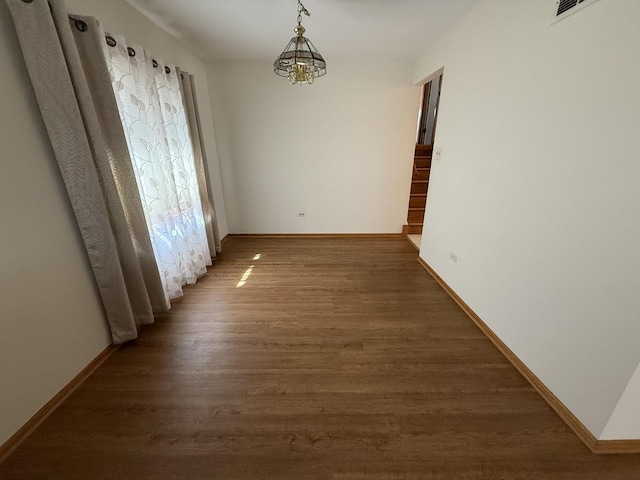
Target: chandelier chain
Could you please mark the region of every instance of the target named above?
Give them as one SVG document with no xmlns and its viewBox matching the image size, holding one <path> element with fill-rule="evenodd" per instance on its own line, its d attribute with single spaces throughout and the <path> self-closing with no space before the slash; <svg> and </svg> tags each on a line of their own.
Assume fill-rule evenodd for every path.
<svg viewBox="0 0 640 480">
<path fill-rule="evenodd" d="M 311 16 L 309 12 L 303 4 L 302 4 L 300 0 L 298 0 L 298 13 L 297 22 L 300 27 L 302 20 L 302 15 L 303 13 L 307 16 Z"/>
</svg>

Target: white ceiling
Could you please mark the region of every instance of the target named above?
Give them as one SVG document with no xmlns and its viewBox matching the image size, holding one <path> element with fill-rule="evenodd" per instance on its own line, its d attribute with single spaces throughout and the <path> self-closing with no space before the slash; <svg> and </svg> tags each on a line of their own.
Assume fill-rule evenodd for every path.
<svg viewBox="0 0 640 480">
<path fill-rule="evenodd" d="M 479 0 L 302 0 L 312 17 L 303 17 L 303 25 L 307 30 L 306 35 L 329 63 L 332 59 L 376 58 L 393 59 L 414 59 L 423 53 L 430 42 L 434 41 L 450 26 L 473 6 Z M 126 0 L 132 5 L 191 48 L 204 59 L 237 60 L 275 59 L 292 36 L 297 16 L 297 0 Z"/>
</svg>

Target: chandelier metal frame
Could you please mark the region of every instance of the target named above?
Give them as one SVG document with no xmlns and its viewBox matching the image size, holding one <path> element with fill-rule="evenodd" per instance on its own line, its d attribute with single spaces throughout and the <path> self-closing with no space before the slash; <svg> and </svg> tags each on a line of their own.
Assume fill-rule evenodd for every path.
<svg viewBox="0 0 640 480">
<path fill-rule="evenodd" d="M 293 30 L 297 35 L 292 38 L 283 51 L 274 62 L 273 67 L 275 73 L 280 76 L 288 78 L 291 84 L 312 84 L 315 78 L 322 76 L 326 74 L 326 63 L 323 57 L 318 51 L 309 39 L 304 36 L 306 30 L 302 25 L 302 15 L 310 16 L 309 12 L 303 4 L 298 0 L 298 10 L 297 25 Z"/>
</svg>

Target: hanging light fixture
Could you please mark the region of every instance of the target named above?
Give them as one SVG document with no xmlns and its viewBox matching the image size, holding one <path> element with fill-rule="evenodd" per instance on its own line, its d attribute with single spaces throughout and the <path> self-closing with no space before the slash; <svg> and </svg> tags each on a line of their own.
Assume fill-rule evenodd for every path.
<svg viewBox="0 0 640 480">
<path fill-rule="evenodd" d="M 296 36 L 292 38 L 284 50 L 276 60 L 273 65 L 274 71 L 277 75 L 288 78 L 292 85 L 297 84 L 301 85 L 306 83 L 312 84 L 315 78 L 326 74 L 326 62 L 308 38 L 304 37 L 305 29 L 301 24 L 303 12 L 306 16 L 310 16 L 310 14 L 303 4 L 298 0 L 298 15 L 297 20 L 298 24 L 294 29 Z"/>
</svg>

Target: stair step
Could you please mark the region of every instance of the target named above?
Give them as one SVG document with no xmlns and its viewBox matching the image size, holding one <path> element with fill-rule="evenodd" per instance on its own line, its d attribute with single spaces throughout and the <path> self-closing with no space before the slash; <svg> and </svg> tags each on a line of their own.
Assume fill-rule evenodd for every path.
<svg viewBox="0 0 640 480">
<path fill-rule="evenodd" d="M 403 233 L 408 234 L 422 234 L 423 227 L 420 223 L 420 225 L 405 225 L 403 228 Z"/>
<path fill-rule="evenodd" d="M 428 185 L 428 181 L 420 181 L 416 182 L 412 182 L 411 187 L 410 193 L 413 194 L 423 194 L 426 196 L 427 189 Z"/>
<path fill-rule="evenodd" d="M 415 210 L 410 209 L 408 212 L 407 219 L 407 223 L 410 225 L 415 225 L 419 224 L 421 225 L 423 221 L 425 213 L 425 209 L 413 209 Z"/>
<path fill-rule="evenodd" d="M 431 159 L 432 158 L 428 157 L 423 158 L 415 157 L 414 160 L 414 167 L 417 168 L 430 168 L 431 164 Z"/>
<path fill-rule="evenodd" d="M 430 173 L 430 169 L 415 169 L 414 172 L 413 177 L 413 181 L 420 181 L 425 180 L 423 181 L 428 181 Z"/>
<path fill-rule="evenodd" d="M 409 203 L 409 209 L 414 208 L 424 209 L 426 206 L 426 197 L 411 197 Z"/>
<path fill-rule="evenodd" d="M 418 155 L 430 155 L 432 151 L 432 145 L 426 145 L 416 144 L 415 150 L 415 154 Z"/>
</svg>

